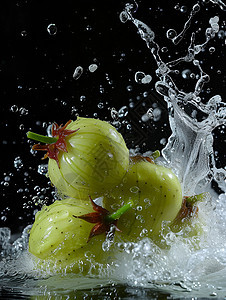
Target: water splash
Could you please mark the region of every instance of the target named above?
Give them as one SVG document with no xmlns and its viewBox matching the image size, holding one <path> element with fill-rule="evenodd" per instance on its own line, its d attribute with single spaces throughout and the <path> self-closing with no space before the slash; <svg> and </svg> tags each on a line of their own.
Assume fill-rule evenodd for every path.
<svg viewBox="0 0 226 300">
<path fill-rule="evenodd" d="M 217 181 L 222 190 L 226 192 L 225 180 L 226 174 L 225 170 L 216 168 L 213 153 L 213 140 L 212 131 L 218 126 L 224 124 L 226 116 L 226 104 L 222 102 L 221 97 L 217 95 L 208 100 L 207 103 L 201 102 L 200 94 L 205 83 L 209 81 L 209 75 L 204 72 L 200 65 L 199 61 L 195 58 L 206 46 L 211 39 L 215 37 L 219 30 L 219 18 L 216 16 L 209 20 L 210 27 L 206 28 L 205 35 L 206 40 L 201 44 L 195 44 L 195 32 L 191 36 L 191 41 L 185 56 L 166 63 L 161 59 L 160 52 L 160 47 L 155 41 L 155 33 L 145 24 L 141 21 L 133 17 L 134 4 L 127 4 L 120 16 L 121 21 L 130 21 L 136 26 L 141 37 L 146 43 L 152 54 L 157 64 L 156 74 L 159 78 L 155 85 L 156 91 L 163 96 L 171 113 L 169 119 L 172 132 L 167 144 L 161 153 L 182 182 L 184 195 L 189 195 L 205 191 L 213 178 Z M 182 62 L 191 63 L 198 68 L 200 75 L 196 83 L 194 90 L 188 93 L 183 92 L 172 79 L 171 75 L 174 71 L 172 68 Z M 189 19 L 185 24 L 184 29 L 181 34 L 173 37 L 175 45 L 183 38 L 185 32 L 190 25 L 191 20 L 200 7 L 196 4 L 193 8 Z"/>
<path fill-rule="evenodd" d="M 222 10 L 226 10 L 226 4 L 221 0 L 210 0 L 211 2 L 218 5 Z"/>
<path fill-rule="evenodd" d="M 172 29 L 169 29 L 167 32 L 167 37 L 172 40 L 172 42 L 176 45 L 182 40 L 186 32 L 189 28 L 192 22 L 192 20 L 196 13 L 199 12 L 200 8 L 199 4 L 195 4 L 193 7 L 191 12 L 189 18 L 185 24 L 183 30 L 177 35 L 176 31 Z"/>
</svg>

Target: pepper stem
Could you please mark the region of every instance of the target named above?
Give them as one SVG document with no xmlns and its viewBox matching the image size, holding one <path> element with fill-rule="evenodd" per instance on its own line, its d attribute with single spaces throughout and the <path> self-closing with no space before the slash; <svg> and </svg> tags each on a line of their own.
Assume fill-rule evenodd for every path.
<svg viewBox="0 0 226 300">
<path fill-rule="evenodd" d="M 155 151 L 151 154 L 151 158 L 155 159 L 154 160 L 158 158 L 160 156 L 160 152 L 161 151 L 157 150 Z"/>
<path fill-rule="evenodd" d="M 133 206 L 133 201 L 130 201 L 124 205 L 117 210 L 117 211 L 106 216 L 106 220 L 110 222 L 117 220 L 127 211 Z"/>
<path fill-rule="evenodd" d="M 27 137 L 30 139 L 40 142 L 47 144 L 52 144 L 57 142 L 58 138 L 54 137 L 50 137 L 34 133 L 35 132 L 28 131 L 27 133 Z"/>
</svg>

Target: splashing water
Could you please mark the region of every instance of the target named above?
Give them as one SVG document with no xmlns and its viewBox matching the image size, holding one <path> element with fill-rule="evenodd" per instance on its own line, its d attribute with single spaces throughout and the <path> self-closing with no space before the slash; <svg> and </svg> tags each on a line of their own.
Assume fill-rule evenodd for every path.
<svg viewBox="0 0 226 300">
<path fill-rule="evenodd" d="M 210 26 L 205 30 L 206 41 L 202 44 L 195 44 L 195 34 L 193 33 L 191 37 L 191 41 L 186 55 L 173 61 L 165 63 L 160 56 L 160 47 L 155 41 L 155 34 L 147 25 L 132 16 L 133 5 L 127 4 L 120 17 L 123 22 L 130 20 L 136 26 L 141 37 L 146 43 L 152 54 L 158 66 L 156 73 L 159 78 L 155 85 L 157 92 L 163 96 L 171 112 L 169 117 L 172 133 L 165 148 L 162 151 L 164 157 L 171 167 L 175 172 L 182 182 L 184 195 L 190 195 L 195 193 L 199 193 L 204 191 L 213 178 L 217 181 L 222 190 L 226 192 L 225 180 L 226 172 L 222 169 L 216 169 L 213 156 L 213 138 L 212 133 L 213 129 L 225 122 L 226 114 L 226 104 L 221 101 L 221 97 L 217 95 L 208 100 L 206 104 L 201 102 L 199 95 L 205 83 L 209 81 L 209 75 L 204 72 L 195 56 L 202 51 L 210 40 L 219 32 L 218 17 L 211 18 L 209 22 Z M 200 77 L 196 83 L 194 91 L 186 93 L 179 89 L 169 74 L 175 71 L 171 68 L 182 62 L 192 63 L 199 69 Z M 178 41 L 172 40 L 176 44 L 181 40 L 190 23 L 193 16 L 200 8 L 197 4 L 193 8 L 189 19 L 186 23 L 184 29 L 180 35 L 173 37 Z"/>
<path fill-rule="evenodd" d="M 215 95 L 205 102 L 201 101 L 200 95 L 205 83 L 209 81 L 209 76 L 205 73 L 196 57 L 216 35 L 219 30 L 219 17 L 212 17 L 209 22 L 210 26 L 206 29 L 205 36 L 206 40 L 201 44 L 195 44 L 195 33 L 191 34 L 191 41 L 185 56 L 169 62 L 164 62 L 160 55 L 160 48 L 155 39 L 155 33 L 145 24 L 133 16 L 138 7 L 128 4 L 120 15 L 121 22 L 131 21 L 136 27 L 141 37 L 146 43 L 157 65 L 156 73 L 158 80 L 155 85 L 156 90 L 165 100 L 170 111 L 169 118 L 172 133 L 162 153 L 165 160 L 164 163 L 174 170 L 182 183 L 184 195 L 198 194 L 206 190 L 215 179 L 222 191 L 226 193 L 225 178 L 226 174 L 225 169 L 216 169 L 213 153 L 213 129 L 225 123 L 226 111 L 226 105 L 222 102 L 221 95 Z M 146 237 L 138 243 L 118 243 L 114 245 L 117 259 L 109 278 L 114 282 L 128 282 L 133 285 L 168 290 L 174 295 L 181 293 L 191 296 L 205 295 L 216 296 L 226 296 L 226 197 L 223 193 L 219 196 L 199 205 L 200 215 L 206 225 L 204 237 L 200 242 L 200 250 L 194 250 L 192 239 L 184 241 L 181 235 L 167 232 L 164 238 L 170 246 L 170 250 L 162 250 Z M 30 226 L 25 228 L 21 236 L 12 243 L 10 231 L 6 228 L 0 229 L 1 248 L 0 253 L 2 260 L 0 264 L 0 278 L 12 278 L 19 274 L 19 280 L 26 280 L 35 290 L 37 282 L 30 280 L 38 275 L 33 271 L 33 262 L 27 251 L 27 246 Z M 171 77 L 174 72 L 173 68 L 182 62 L 193 64 L 198 70 L 200 74 L 193 91 L 186 93 L 179 88 Z M 77 288 L 86 286 L 85 281 L 80 278 L 80 282 L 72 275 L 66 277 L 56 276 L 41 280 L 38 285 L 53 287 L 64 288 L 72 289 L 77 282 Z M 201 8 L 196 4 L 192 9 L 189 18 L 180 34 L 178 34 L 173 30 L 169 30 L 167 34 L 174 44 L 178 44 L 183 38 L 191 23 L 194 16 Z M 136 72 L 135 81 L 146 84 L 151 81 L 152 77 L 141 72 Z M 112 111 L 116 119 L 127 114 L 127 107 L 123 107 L 119 112 Z M 113 244 L 110 237 L 103 244 L 104 251 L 108 251 Z M 155 112 L 149 109 L 143 117 L 145 123 Z M 95 282 L 88 281 L 89 288 L 97 286 L 99 282 L 97 278 Z M 210 0 L 224 9 L 225 5 L 222 1 Z M 74 79 L 78 79 L 82 73 L 81 70 L 74 75 Z M 102 285 L 109 283 L 109 279 L 100 281 Z M 45 168 L 41 165 L 38 172 L 45 172 Z M 15 163 L 19 169 L 18 158 Z M 34 293 L 40 292 L 40 286 Z"/>
</svg>

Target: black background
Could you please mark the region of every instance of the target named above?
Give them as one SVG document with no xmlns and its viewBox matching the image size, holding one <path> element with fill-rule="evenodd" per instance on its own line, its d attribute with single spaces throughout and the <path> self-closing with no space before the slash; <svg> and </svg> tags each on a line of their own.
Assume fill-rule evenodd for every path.
<svg viewBox="0 0 226 300">
<path fill-rule="evenodd" d="M 119 130 L 123 135 L 129 147 L 141 146 L 141 151 L 160 149 L 164 148 L 160 140 L 169 138 L 170 130 L 168 125 L 166 103 L 154 91 L 154 84 L 157 79 L 155 75 L 156 64 L 145 44 L 139 36 L 133 24 L 128 22 L 124 24 L 120 22 L 119 15 L 128 1 L 103 0 L 93 1 L 89 0 L 59 1 L 12 0 L 0 2 L 1 53 L 0 58 L 0 83 L 1 115 L 0 121 L 1 143 L 0 179 L 1 183 L 0 226 L 8 226 L 15 232 L 34 221 L 34 209 L 40 209 L 43 203 L 51 203 L 53 189 L 45 177 L 37 172 L 38 165 L 46 162 L 40 160 L 42 154 L 33 155 L 30 151 L 32 143 L 27 141 L 26 132 L 30 130 L 44 134 L 48 125 L 55 121 L 60 124 L 76 118 L 76 114 L 113 121 L 109 108 L 113 107 L 117 110 L 126 105 L 129 113 L 120 119 Z M 161 47 L 167 47 L 168 51 L 161 51 L 163 61 L 168 61 L 185 55 L 192 31 L 198 32 L 196 36 L 197 44 L 205 41 L 205 30 L 209 25 L 209 18 L 216 15 L 220 16 L 220 29 L 226 31 L 226 14 L 217 6 L 207 1 L 200 1 L 201 9 L 195 18 L 182 43 L 175 47 L 166 37 L 166 31 L 172 27 L 179 33 L 183 28 L 192 7 L 197 1 L 177 1 L 138 1 L 139 7 L 135 17 L 149 25 L 156 34 L 156 41 Z M 225 102 L 226 87 L 225 64 L 225 39 L 217 37 L 208 44 L 205 52 L 199 54 L 197 58 L 203 62 L 202 67 L 212 78 L 201 95 L 204 101 L 216 94 L 220 94 Z M 225 135 L 223 126 L 215 130 L 215 140 L 214 144 L 217 166 L 222 168 L 225 164 L 224 143 Z M 141 117 L 153 104 L 162 109 L 162 118 L 158 121 L 141 122 Z M 181 76 L 181 71 L 192 66 L 180 65 L 180 72 L 175 79 L 181 89 L 188 91 L 194 89 L 195 80 L 185 79 Z M 134 76 L 137 71 L 152 75 L 153 79 L 147 86 L 135 83 Z M 84 72 L 78 80 L 72 79 L 76 66 L 83 66 Z M 53 35 L 48 33 L 47 28 L 49 24 L 56 24 L 57 32 Z M 92 74 L 87 68 L 94 62 L 99 68 Z M 23 164 L 18 170 L 13 164 L 18 156 Z M 213 53 L 209 52 L 209 47 L 216 47 Z M 80 96 L 85 96 L 85 101 L 80 101 Z M 182 9 L 175 9 L 176 4 Z"/>
</svg>

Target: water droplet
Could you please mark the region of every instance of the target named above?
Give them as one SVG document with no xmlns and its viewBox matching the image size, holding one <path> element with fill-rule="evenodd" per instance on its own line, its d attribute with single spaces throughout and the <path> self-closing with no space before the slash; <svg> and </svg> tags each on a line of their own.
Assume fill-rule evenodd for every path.
<svg viewBox="0 0 226 300">
<path fill-rule="evenodd" d="M 164 53 L 168 52 L 168 48 L 167 47 L 163 47 L 162 46 L 161 51 Z"/>
<path fill-rule="evenodd" d="M 104 92 L 104 88 L 101 84 L 100 86 L 100 89 L 99 90 L 102 95 Z"/>
<path fill-rule="evenodd" d="M 209 51 L 212 55 L 213 51 L 214 53 L 216 49 L 215 48 L 215 47 L 211 47 L 210 46 Z"/>
<path fill-rule="evenodd" d="M 129 85 L 126 87 L 127 91 L 131 92 L 133 89 L 132 85 Z"/>
<path fill-rule="evenodd" d="M 10 176 L 5 176 L 4 179 L 7 183 L 8 182 L 10 181 Z"/>
<path fill-rule="evenodd" d="M 113 120 L 114 118 L 114 120 L 118 119 L 118 112 L 115 108 L 111 108 L 111 116 Z"/>
<path fill-rule="evenodd" d="M 28 110 L 23 107 L 22 107 L 19 109 L 20 115 L 28 115 Z"/>
<path fill-rule="evenodd" d="M 138 193 L 139 191 L 139 187 L 138 186 L 134 186 L 130 188 L 130 192 L 134 193 Z"/>
<path fill-rule="evenodd" d="M 181 6 L 180 10 L 182 13 L 186 13 L 187 11 L 187 7 L 185 6 Z"/>
<path fill-rule="evenodd" d="M 26 37 L 27 35 L 27 31 L 23 30 L 22 32 L 21 30 L 21 35 L 22 37 Z"/>
<path fill-rule="evenodd" d="M 99 102 L 97 106 L 99 109 L 103 109 L 104 107 L 104 106 L 103 102 Z"/>
<path fill-rule="evenodd" d="M 81 94 L 80 99 L 81 102 L 85 102 L 86 100 L 86 96 L 82 95 Z M 76 109 L 76 111 L 77 111 L 77 110 Z"/>
<path fill-rule="evenodd" d="M 213 297 L 217 296 L 217 293 L 216 292 L 212 292 L 211 294 L 210 292 L 210 296 L 214 296 Z"/>
<path fill-rule="evenodd" d="M 200 6 L 197 2 L 193 7 L 192 10 L 196 12 L 198 12 L 200 10 Z"/>
<path fill-rule="evenodd" d="M 218 37 L 219 39 L 223 39 L 225 37 L 225 33 L 224 30 L 220 30 L 218 33 Z"/>
<path fill-rule="evenodd" d="M 18 110 L 18 106 L 16 105 L 12 105 L 10 109 L 11 112 L 17 112 Z"/>
<path fill-rule="evenodd" d="M 97 64 L 91 64 L 91 66 L 90 64 L 88 68 L 91 73 L 95 72 L 96 71 L 98 67 Z"/>
<path fill-rule="evenodd" d="M 151 108 L 150 107 L 144 115 L 142 115 L 141 119 L 143 122 L 147 122 L 149 120 L 153 118 L 153 109 Z"/>
<path fill-rule="evenodd" d="M 42 175 L 46 175 L 48 171 L 48 164 L 40 164 L 42 165 L 38 165 L 38 173 Z M 37 186 L 36 189 L 37 191 Z"/>
<path fill-rule="evenodd" d="M 87 25 L 86 27 L 86 31 L 92 31 L 92 29 L 93 29 L 91 25 Z"/>
<path fill-rule="evenodd" d="M 143 84 L 147 84 L 151 82 L 152 78 L 152 76 L 150 75 L 145 75 L 144 79 L 143 77 L 141 81 L 142 83 Z"/>
<path fill-rule="evenodd" d="M 79 79 L 83 72 L 83 68 L 80 66 L 76 67 L 76 68 L 73 74 L 73 78 L 76 80 Z"/>
<path fill-rule="evenodd" d="M 19 130 L 23 131 L 25 128 L 24 124 L 20 124 L 19 126 Z"/>
<path fill-rule="evenodd" d="M 125 23 L 128 19 L 128 15 L 126 11 L 122 11 L 119 16 L 120 21 L 123 23 Z"/>
<path fill-rule="evenodd" d="M 145 73 L 139 71 L 135 73 L 135 80 L 137 83 L 141 83 L 143 78 L 145 77 Z"/>
<path fill-rule="evenodd" d="M 16 157 L 14 160 L 14 167 L 17 169 L 19 169 L 23 167 L 23 163 L 20 157 Z"/>
<path fill-rule="evenodd" d="M 181 74 L 184 79 L 189 79 L 191 74 L 191 70 L 190 69 L 187 69 L 183 70 Z"/>
<path fill-rule="evenodd" d="M 47 32 L 51 35 L 56 35 L 57 32 L 57 28 L 55 24 L 49 24 L 47 27 Z"/>
<path fill-rule="evenodd" d="M 162 145 L 165 145 L 167 141 L 166 138 L 162 138 L 160 141 L 161 146 Z"/>
<path fill-rule="evenodd" d="M 166 35 L 168 39 L 172 39 L 177 36 L 177 32 L 173 29 L 169 29 L 166 34 Z"/>
<path fill-rule="evenodd" d="M 144 227 L 140 233 L 140 236 L 143 237 L 144 237 L 148 234 L 148 230 L 145 228 Z"/>
<path fill-rule="evenodd" d="M 6 216 L 2 216 L 1 219 L 4 223 L 7 219 L 7 217 Z"/>
<path fill-rule="evenodd" d="M 124 106 L 120 108 L 118 112 L 118 117 L 121 118 L 126 117 L 128 113 L 128 107 L 126 106 Z"/>
<path fill-rule="evenodd" d="M 153 111 L 153 119 L 155 122 L 160 120 L 162 111 L 161 110 L 161 109 L 157 107 L 157 109 L 156 107 Z"/>
</svg>

